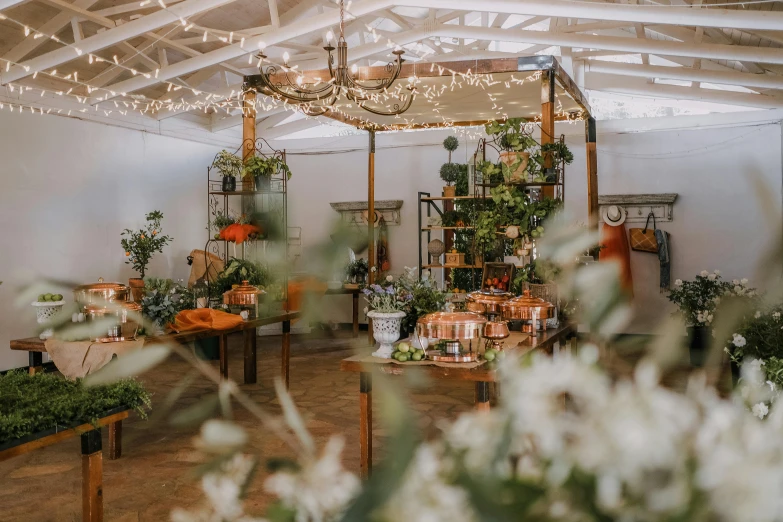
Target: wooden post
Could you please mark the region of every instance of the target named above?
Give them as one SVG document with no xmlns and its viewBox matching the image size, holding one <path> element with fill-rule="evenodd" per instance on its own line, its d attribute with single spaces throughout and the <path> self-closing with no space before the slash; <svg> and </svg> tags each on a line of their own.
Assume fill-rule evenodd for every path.
<svg viewBox="0 0 783 522">
<path fill-rule="evenodd" d="M 364 479 L 368 479 L 370 475 L 372 467 L 372 375 L 368 372 L 362 372 L 360 375 L 360 476 Z"/>
<path fill-rule="evenodd" d="M 255 154 L 256 126 L 256 111 L 255 106 L 256 92 L 253 90 L 248 90 L 246 85 L 243 100 L 243 143 L 242 154 L 243 162 L 247 162 L 249 158 Z"/>
<path fill-rule="evenodd" d="M 281 369 L 282 379 L 285 385 L 286 389 L 289 389 L 290 352 L 290 338 L 291 324 L 290 320 L 282 322 L 282 348 L 281 346 L 282 364 Z"/>
<path fill-rule="evenodd" d="M 476 406 L 477 410 L 482 411 L 490 411 L 490 401 L 489 382 L 482 381 L 478 381 L 475 385 L 475 396 Z"/>
<path fill-rule="evenodd" d="M 599 215 L 598 196 L 597 163 L 597 154 L 596 143 L 597 139 L 596 120 L 591 116 L 585 120 L 586 142 L 587 174 L 587 186 L 588 208 L 589 222 L 591 227 L 597 227 Z"/>
<path fill-rule="evenodd" d="M 103 522 L 102 460 L 101 429 L 94 429 L 82 434 L 81 439 L 82 467 L 82 480 L 83 522 Z"/>
<path fill-rule="evenodd" d="M 219 337 L 219 356 L 220 360 L 219 364 L 221 377 L 224 379 L 228 379 L 228 358 L 227 349 L 228 339 L 226 334 L 221 334 Z"/>
<path fill-rule="evenodd" d="M 541 78 L 541 100 L 542 104 L 541 121 L 541 137 L 540 141 L 541 145 L 555 142 L 555 88 L 556 82 L 554 69 L 543 71 Z M 555 194 L 555 187 L 551 186 L 545 186 L 542 190 L 543 196 L 553 198 Z M 549 168 L 553 166 L 551 155 L 547 155 L 544 167 Z"/>
<path fill-rule="evenodd" d="M 354 338 L 358 337 L 359 333 L 359 296 L 358 292 L 352 292 L 352 329 Z"/>
<path fill-rule="evenodd" d="M 29 363 L 28 372 L 30 375 L 34 375 L 43 371 L 42 364 L 42 352 L 35 352 L 31 351 L 29 354 Z"/>
<path fill-rule="evenodd" d="M 375 281 L 375 275 L 373 269 L 375 266 L 375 255 L 374 220 L 375 208 L 374 201 L 375 153 L 375 131 L 370 129 L 369 134 L 368 176 L 368 271 L 368 284 L 373 284 Z M 374 346 L 374 341 L 372 320 L 368 320 L 368 340 L 370 346 Z"/>
<path fill-rule="evenodd" d="M 254 328 L 244 330 L 243 334 L 244 340 L 244 384 L 253 384 L 257 382 L 257 347 L 256 330 Z"/>
<path fill-rule="evenodd" d="M 122 453 L 122 419 L 108 424 L 109 459 L 112 460 L 120 459 Z"/>
</svg>

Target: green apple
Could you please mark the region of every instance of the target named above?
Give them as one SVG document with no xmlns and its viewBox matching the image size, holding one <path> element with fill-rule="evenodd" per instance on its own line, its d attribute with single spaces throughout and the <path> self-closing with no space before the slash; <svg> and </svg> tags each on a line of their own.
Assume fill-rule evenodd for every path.
<svg viewBox="0 0 783 522">
<path fill-rule="evenodd" d="M 43 294 L 42 294 L 38 296 L 37 300 L 38 302 L 42 302 L 46 301 L 45 295 Z"/>
<path fill-rule="evenodd" d="M 44 300 L 47 301 L 52 301 L 53 294 L 49 293 L 48 293 L 44 295 Z"/>
<path fill-rule="evenodd" d="M 407 353 L 401 353 L 398 359 L 401 362 L 407 362 L 409 359 L 409 354 Z"/>
<path fill-rule="evenodd" d="M 491 349 L 484 352 L 484 359 L 487 361 L 491 362 L 491 361 L 495 360 L 496 354 L 494 350 Z"/>
<path fill-rule="evenodd" d="M 59 301 L 63 300 L 63 295 L 61 294 L 55 294 L 52 299 L 54 301 Z"/>
<path fill-rule="evenodd" d="M 414 352 L 411 357 L 412 360 L 415 361 L 421 361 L 422 359 L 422 354 L 421 354 L 418 352 Z"/>
<path fill-rule="evenodd" d="M 398 352 L 407 353 L 411 351 L 411 347 L 409 343 L 403 341 L 403 342 L 399 343 L 397 347 Z"/>
</svg>

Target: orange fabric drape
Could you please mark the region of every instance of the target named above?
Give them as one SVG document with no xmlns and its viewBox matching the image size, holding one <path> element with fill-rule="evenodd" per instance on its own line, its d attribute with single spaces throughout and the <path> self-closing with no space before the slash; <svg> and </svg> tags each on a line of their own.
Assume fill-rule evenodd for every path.
<svg viewBox="0 0 783 522">
<path fill-rule="evenodd" d="M 244 322 L 240 316 L 208 308 L 202 308 L 200 309 L 180 311 L 175 318 L 174 325 L 174 329 L 179 332 L 207 329 L 212 329 L 221 330 L 234 328 L 240 325 Z"/>
<path fill-rule="evenodd" d="M 622 224 L 618 226 L 613 226 L 605 223 L 602 225 L 601 238 L 601 244 L 603 247 L 599 253 L 599 261 L 605 261 L 612 260 L 620 263 L 621 267 L 621 286 L 628 292 L 630 296 L 633 296 L 633 284 L 630 260 L 630 249 L 625 226 Z"/>
</svg>

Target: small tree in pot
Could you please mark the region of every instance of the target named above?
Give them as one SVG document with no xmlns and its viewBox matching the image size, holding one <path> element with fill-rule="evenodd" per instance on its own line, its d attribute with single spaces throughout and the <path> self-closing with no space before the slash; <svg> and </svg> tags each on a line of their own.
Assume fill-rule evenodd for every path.
<svg viewBox="0 0 783 522">
<path fill-rule="evenodd" d="M 139 302 L 143 296 L 144 290 L 144 280 L 147 267 L 154 253 L 161 253 L 163 248 L 172 240 L 171 236 L 161 235 L 163 214 L 159 211 L 155 210 L 146 215 L 147 226 L 139 230 L 126 229 L 120 234 L 125 237 L 120 241 L 128 259 L 124 262 L 131 265 L 134 270 L 138 272 L 140 277 L 130 279 L 129 281 L 134 301 Z"/>
<path fill-rule="evenodd" d="M 222 178 L 222 191 L 227 192 L 232 192 L 236 190 L 236 177 L 240 176 L 243 170 L 242 159 L 226 150 L 222 150 L 215 158 L 212 165 L 213 168 L 217 169 L 219 174 Z"/>
<path fill-rule="evenodd" d="M 453 136 L 449 136 L 444 140 L 443 145 L 449 154 L 449 161 L 441 166 L 440 173 L 440 177 L 447 185 L 443 190 L 444 197 L 454 197 L 456 194 L 456 187 L 452 185 L 457 181 L 460 173 L 460 166 L 451 162 L 452 152 L 456 150 L 459 146 L 457 138 Z"/>
</svg>

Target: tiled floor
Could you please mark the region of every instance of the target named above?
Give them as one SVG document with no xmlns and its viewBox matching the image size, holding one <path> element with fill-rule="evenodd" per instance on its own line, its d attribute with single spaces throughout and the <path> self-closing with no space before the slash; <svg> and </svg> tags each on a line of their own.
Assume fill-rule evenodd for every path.
<svg viewBox="0 0 783 522">
<path fill-rule="evenodd" d="M 122 458 L 114 462 L 104 458 L 104 502 L 105 520 L 128 522 L 166 521 L 171 508 L 177 506 L 187 507 L 201 501 L 200 488 L 192 473 L 202 458 L 191 442 L 198 428 L 171 428 L 166 418 L 143 421 L 134 416 L 125 422 Z M 345 467 L 358 473 L 359 463 L 358 432 L 358 375 L 339 372 L 339 360 L 352 354 L 354 341 L 346 337 L 330 338 L 295 337 L 292 343 L 290 392 L 308 420 L 308 426 L 320 445 L 332 434 L 341 434 L 346 438 Z M 0 463 L 0 521 L 81 521 L 81 466 L 78 437 L 64 442 Z M 473 406 L 473 387 L 470 383 L 434 384 L 407 392 L 411 406 L 418 414 L 422 428 L 428 434 L 435 433 L 436 419 L 451 418 Z M 259 338 L 259 383 L 239 386 L 262 407 L 277 415 L 280 411 L 273 389 L 273 379 L 280 373 L 280 337 Z M 192 371 L 186 363 L 172 358 L 166 365 L 157 368 L 142 378 L 153 395 L 153 401 L 159 413 L 167 396 Z M 251 448 L 263 458 L 291 455 L 286 447 L 240 407 L 235 406 L 234 417 L 251 433 Z M 175 405 L 174 412 L 215 392 L 215 387 L 202 379 L 196 379 Z M 262 473 L 257 476 L 250 493 L 248 505 L 252 514 L 261 515 L 269 499 L 261 492 Z M 241 338 L 234 338 L 230 347 L 230 376 L 242 381 L 242 361 Z M 383 455 L 382 429 L 376 425 L 375 461 Z M 104 449 L 108 445 L 104 433 Z"/>
</svg>

